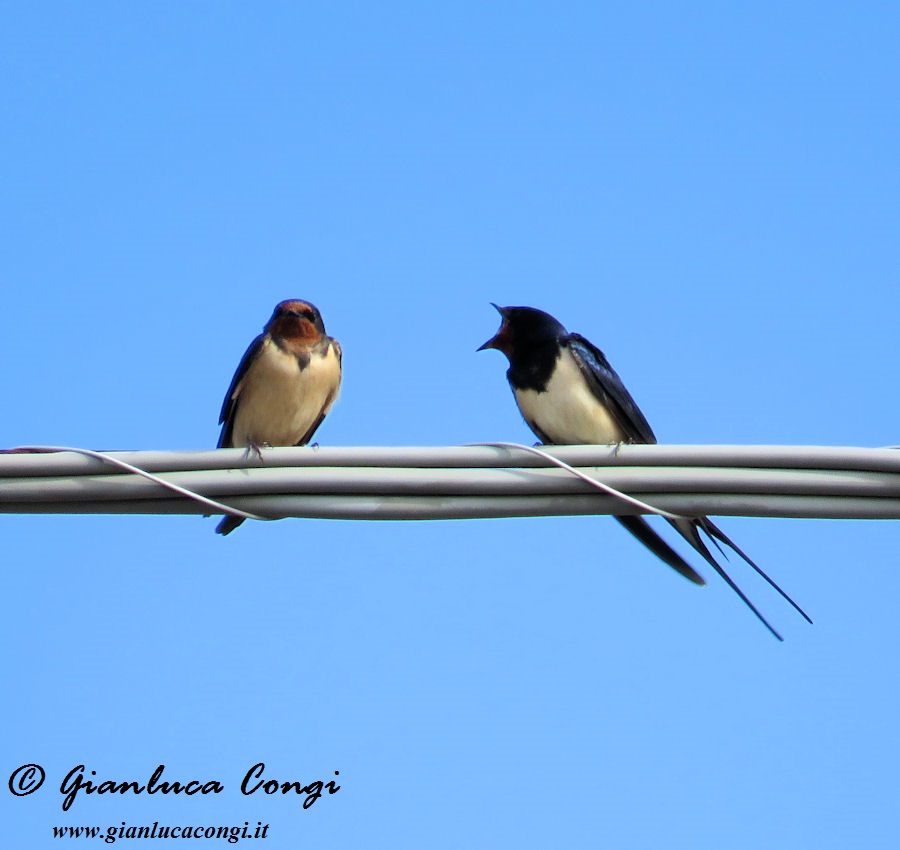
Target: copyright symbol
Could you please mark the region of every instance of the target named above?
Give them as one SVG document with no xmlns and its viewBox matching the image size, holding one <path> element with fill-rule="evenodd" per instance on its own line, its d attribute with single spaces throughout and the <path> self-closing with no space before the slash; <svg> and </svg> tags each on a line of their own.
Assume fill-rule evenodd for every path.
<svg viewBox="0 0 900 850">
<path fill-rule="evenodd" d="M 26 796 L 34 792 L 43 784 L 45 777 L 45 773 L 42 767 L 36 764 L 27 764 L 19 767 L 10 775 L 8 783 L 9 790 L 16 796 Z"/>
</svg>

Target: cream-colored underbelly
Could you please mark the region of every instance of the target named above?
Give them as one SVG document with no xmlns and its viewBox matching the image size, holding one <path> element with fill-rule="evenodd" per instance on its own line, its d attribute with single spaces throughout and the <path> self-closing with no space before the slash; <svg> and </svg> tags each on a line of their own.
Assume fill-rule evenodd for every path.
<svg viewBox="0 0 900 850">
<path fill-rule="evenodd" d="M 540 393 L 533 390 L 515 390 L 516 401 L 523 416 L 527 422 L 533 422 L 550 442 L 560 444 L 608 444 L 628 441 L 628 437 L 591 391 L 576 364 L 567 352 L 563 351 L 558 359 L 555 371 L 544 392 Z"/>
<path fill-rule="evenodd" d="M 299 370 L 296 357 L 284 352 L 272 343 L 267 343 L 238 388 L 238 405 L 232 439 L 234 447 L 242 447 L 251 443 L 278 446 L 291 446 L 301 440 L 320 415 L 327 412 L 337 395 L 340 379 L 340 365 L 332 347 L 324 357 L 312 353 L 310 362 L 304 370 Z"/>
</svg>

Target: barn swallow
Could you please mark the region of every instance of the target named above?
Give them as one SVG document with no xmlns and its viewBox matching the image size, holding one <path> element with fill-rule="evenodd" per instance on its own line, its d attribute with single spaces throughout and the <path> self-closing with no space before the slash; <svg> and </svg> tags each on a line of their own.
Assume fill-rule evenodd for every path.
<svg viewBox="0 0 900 850">
<path fill-rule="evenodd" d="M 341 346 L 336 340 L 326 335 L 321 315 L 316 307 L 304 300 L 286 300 L 278 304 L 262 333 L 253 340 L 241 360 L 225 396 L 219 418 L 222 427 L 217 448 L 244 448 L 258 452 L 261 446 L 302 446 L 308 443 L 330 409 L 338 394 L 341 378 Z M 226 536 L 245 520 L 235 516 L 227 516 L 217 525 L 216 532 Z"/>
<path fill-rule="evenodd" d="M 636 443 L 653 445 L 657 440 L 647 420 L 602 352 L 581 335 L 568 332 L 562 324 L 549 314 L 531 307 L 500 307 L 495 304 L 502 317 L 501 328 L 478 351 L 491 348 L 501 351 L 509 359 L 508 380 L 523 418 L 542 443 L 567 445 Z M 720 542 L 731 548 L 759 574 L 810 623 L 810 619 L 802 609 L 706 516 L 668 521 L 727 583 L 777 639 L 781 637 L 715 559 L 698 533 L 701 529 L 722 553 Z M 697 585 L 705 584 L 704 579 L 639 516 L 616 516 L 617 520 L 660 559 Z"/>
</svg>

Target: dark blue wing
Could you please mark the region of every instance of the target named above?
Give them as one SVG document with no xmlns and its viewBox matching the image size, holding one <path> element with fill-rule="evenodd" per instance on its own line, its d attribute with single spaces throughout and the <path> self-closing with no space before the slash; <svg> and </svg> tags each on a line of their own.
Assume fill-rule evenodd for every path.
<svg viewBox="0 0 900 850">
<path fill-rule="evenodd" d="M 656 438 L 649 424 L 623 383 L 602 352 L 588 340 L 579 334 L 569 334 L 562 343 L 568 347 L 579 366 L 592 392 L 606 408 L 633 442 L 642 443 L 657 443 Z"/>
<path fill-rule="evenodd" d="M 236 388 L 243 379 L 247 372 L 251 363 L 255 360 L 263 345 L 265 334 L 260 334 L 250 345 L 244 354 L 238 366 L 224 399 L 219 418 L 219 423 L 223 425 L 217 446 L 219 448 L 231 448 L 231 437 L 238 403 L 238 399 L 233 397 Z"/>
<path fill-rule="evenodd" d="M 642 516 L 616 516 L 615 519 L 653 553 L 668 565 L 695 584 L 704 585 L 705 581 L 694 569 L 653 530 Z"/>
</svg>

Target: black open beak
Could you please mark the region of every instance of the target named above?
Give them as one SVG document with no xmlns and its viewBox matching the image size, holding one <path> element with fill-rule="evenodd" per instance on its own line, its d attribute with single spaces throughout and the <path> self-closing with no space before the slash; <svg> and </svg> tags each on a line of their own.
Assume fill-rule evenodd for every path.
<svg viewBox="0 0 900 850">
<path fill-rule="evenodd" d="M 495 349 L 503 351 L 503 343 L 506 331 L 506 322 L 505 324 L 506 315 L 504 309 L 495 303 L 491 302 L 492 306 L 498 311 L 503 318 L 503 322 L 497 333 L 490 339 L 478 348 L 477 351 L 489 349 Z"/>
</svg>

